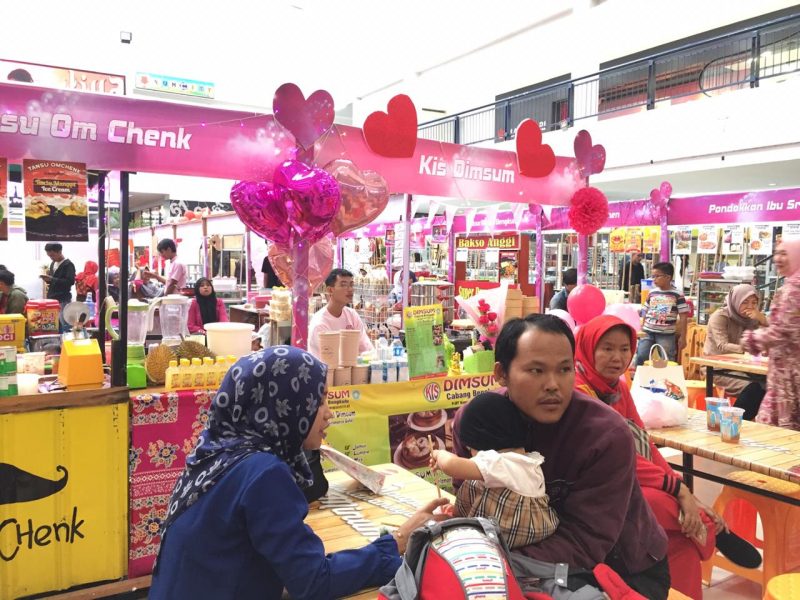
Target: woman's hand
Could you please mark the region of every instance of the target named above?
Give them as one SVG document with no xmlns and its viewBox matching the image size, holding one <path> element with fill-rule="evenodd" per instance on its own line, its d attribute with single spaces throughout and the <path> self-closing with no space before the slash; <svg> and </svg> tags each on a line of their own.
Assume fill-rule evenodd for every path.
<svg viewBox="0 0 800 600">
<path fill-rule="evenodd" d="M 432 500 L 418 510 L 402 525 L 396 530 L 392 534 L 397 543 L 400 554 L 405 552 L 407 543 L 410 536 L 413 531 L 423 526 L 429 521 L 433 520 L 438 522 L 443 521 L 449 518 L 447 514 L 434 514 L 435 509 L 448 505 L 450 501 L 446 498 L 437 498 Z"/>
<path fill-rule="evenodd" d="M 696 539 L 699 543 L 704 544 L 707 532 L 699 513 L 700 509 L 695 498 L 686 486 L 682 484 L 677 498 L 683 515 L 683 519 L 681 523 L 682 528 L 682 533 L 687 537 Z"/>
<path fill-rule="evenodd" d="M 713 521 L 715 528 L 715 533 L 718 534 L 723 531 L 729 532 L 729 528 L 723 517 L 714 511 L 712 508 L 697 500 L 696 502 L 701 510 L 705 512 L 708 517 Z"/>
<path fill-rule="evenodd" d="M 761 326 L 768 326 L 767 317 L 763 313 L 759 311 L 757 307 L 756 307 L 743 310 L 744 315 L 750 319 L 757 321 Z"/>
</svg>

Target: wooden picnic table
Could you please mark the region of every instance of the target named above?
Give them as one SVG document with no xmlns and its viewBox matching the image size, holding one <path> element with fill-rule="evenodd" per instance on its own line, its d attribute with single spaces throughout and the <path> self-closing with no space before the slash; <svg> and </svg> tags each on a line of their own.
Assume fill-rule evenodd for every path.
<svg viewBox="0 0 800 600">
<path fill-rule="evenodd" d="M 714 397 L 714 387 L 713 380 L 716 373 L 740 379 L 753 380 L 765 380 L 768 370 L 768 357 L 758 357 L 742 354 L 726 354 L 695 357 L 690 358 L 691 363 L 706 367 L 706 397 Z"/>
<path fill-rule="evenodd" d="M 784 428 L 747 421 L 743 421 L 739 443 L 722 442 L 719 432 L 708 431 L 706 421 L 706 412 L 689 408 L 689 417 L 686 425 L 650 430 L 650 437 L 655 444 L 680 450 L 683 454 L 683 471 L 687 476 L 687 485 L 691 486 L 690 476 L 694 475 L 724 484 L 739 487 L 795 505 L 800 506 L 800 499 L 776 494 L 728 480 L 709 473 L 694 470 L 694 455 L 800 485 L 800 432 Z"/>
</svg>

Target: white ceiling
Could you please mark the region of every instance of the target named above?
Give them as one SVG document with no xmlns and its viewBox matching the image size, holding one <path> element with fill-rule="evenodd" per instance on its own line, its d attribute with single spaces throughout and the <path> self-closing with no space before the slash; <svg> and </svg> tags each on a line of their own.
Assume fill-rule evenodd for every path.
<svg viewBox="0 0 800 600">
<path fill-rule="evenodd" d="M 328 89 L 340 109 L 363 96 L 468 53 L 571 6 L 575 0 L 540 2 L 509 0 L 496 4 L 478 0 L 384 0 L 230 0 L 223 2 L 172 0 L 86 0 L 66 4 L 61 0 L 37 0 L 36 10 L 13 26 L 4 26 L 0 49 L 2 58 L 130 75 L 138 71 L 188 78 L 216 83 L 218 100 L 241 105 L 269 107 L 274 89 L 288 81 L 296 82 L 307 94 L 316 89 Z M 132 32 L 132 44 L 120 43 L 120 31 Z"/>
</svg>

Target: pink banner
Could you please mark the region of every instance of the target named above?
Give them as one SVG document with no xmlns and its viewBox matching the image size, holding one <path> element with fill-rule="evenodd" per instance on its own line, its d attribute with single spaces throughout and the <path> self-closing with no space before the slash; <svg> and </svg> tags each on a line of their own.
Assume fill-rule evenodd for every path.
<svg viewBox="0 0 800 600">
<path fill-rule="evenodd" d="M 122 170 L 223 178 L 269 180 L 275 166 L 294 155 L 294 139 L 270 115 L 214 109 L 171 103 L 5 84 L 0 84 L 0 154 L 15 162 L 27 157 L 86 163 L 89 169 Z M 572 158 L 558 158 L 555 170 L 546 178 L 530 178 L 519 175 L 515 152 L 418 140 L 413 158 L 386 158 L 370 151 L 359 128 L 335 125 L 315 146 L 318 166 L 339 158 L 351 160 L 361 169 L 378 171 L 387 181 L 391 192 L 494 201 L 566 205 L 580 184 Z"/>
<path fill-rule="evenodd" d="M 800 222 L 800 189 L 787 189 L 744 193 L 701 196 L 689 198 L 679 198 L 670 200 L 668 219 L 669 225 L 689 225 L 770 222 Z"/>
<path fill-rule="evenodd" d="M 609 217 L 604 226 L 611 228 L 627 226 L 646 226 L 659 224 L 659 210 L 648 200 L 615 202 L 609 203 Z M 568 220 L 568 208 L 554 208 L 549 219 L 545 218 L 544 230 L 571 230 Z"/>
</svg>

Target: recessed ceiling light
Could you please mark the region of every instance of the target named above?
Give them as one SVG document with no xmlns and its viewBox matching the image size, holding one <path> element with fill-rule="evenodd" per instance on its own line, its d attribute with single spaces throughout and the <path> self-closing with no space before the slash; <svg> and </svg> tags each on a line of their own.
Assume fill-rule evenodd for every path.
<svg viewBox="0 0 800 600">
<path fill-rule="evenodd" d="M 777 184 L 773 182 L 771 182 L 767 184 L 769 185 L 767 186 L 776 186 Z"/>
</svg>

